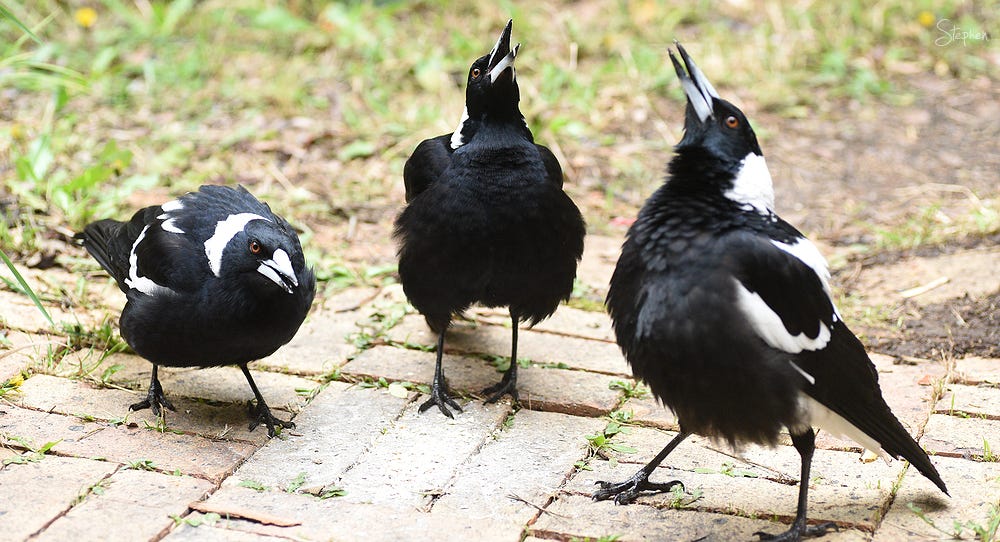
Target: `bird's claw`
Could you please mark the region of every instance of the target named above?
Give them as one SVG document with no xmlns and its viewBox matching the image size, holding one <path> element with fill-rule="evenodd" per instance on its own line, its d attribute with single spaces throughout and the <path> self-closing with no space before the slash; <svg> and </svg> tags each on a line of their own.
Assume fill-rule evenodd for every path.
<svg viewBox="0 0 1000 542">
<path fill-rule="evenodd" d="M 419 412 L 424 412 L 432 407 L 436 405 L 444 415 L 453 419 L 454 416 L 448 407 L 453 408 L 462 413 L 462 407 L 450 396 L 446 387 L 436 382 L 432 384 L 431 397 L 419 407 Z"/>
<path fill-rule="evenodd" d="M 247 404 L 249 414 L 251 418 L 249 425 L 249 431 L 252 431 L 262 423 L 268 428 L 268 436 L 272 438 L 278 434 L 277 428 L 285 429 L 286 428 L 291 429 L 295 427 L 295 423 L 289 420 L 282 420 L 274 416 L 266 403 L 261 402 L 255 405 L 252 401 L 248 401 Z"/>
<path fill-rule="evenodd" d="M 598 501 L 614 498 L 614 502 L 619 505 L 626 505 L 634 502 L 641 492 L 645 491 L 662 492 L 672 492 L 677 486 L 684 490 L 684 484 L 677 480 L 664 483 L 649 482 L 647 475 L 642 471 L 625 481 L 618 483 L 603 481 L 596 482 L 600 487 L 592 496 L 593 500 Z"/>
<path fill-rule="evenodd" d="M 165 396 L 162 389 L 158 386 L 151 386 L 148 391 L 146 398 L 139 402 L 134 403 L 129 406 L 129 411 L 136 411 L 149 408 L 155 416 L 159 417 L 162 413 L 162 406 L 172 411 L 176 412 L 176 408 Z"/>
<path fill-rule="evenodd" d="M 488 396 L 484 403 L 495 403 L 506 394 L 509 394 L 514 402 L 519 402 L 519 396 L 516 387 L 516 379 L 507 378 L 508 372 L 500 382 L 482 390 L 482 394 Z"/>
<path fill-rule="evenodd" d="M 795 525 L 787 531 L 776 535 L 760 531 L 754 533 L 761 541 L 776 542 L 795 542 L 804 538 L 819 537 L 825 535 L 831 529 L 839 532 L 839 527 L 834 522 L 826 522 L 820 524 L 812 525 L 808 525 L 801 529 Z"/>
</svg>

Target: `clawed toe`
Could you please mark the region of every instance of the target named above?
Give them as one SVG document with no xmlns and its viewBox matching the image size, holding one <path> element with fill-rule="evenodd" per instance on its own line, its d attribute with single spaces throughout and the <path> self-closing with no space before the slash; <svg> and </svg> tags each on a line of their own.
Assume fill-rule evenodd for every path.
<svg viewBox="0 0 1000 542">
<path fill-rule="evenodd" d="M 268 435 L 273 438 L 279 433 L 279 429 L 291 429 L 295 427 L 295 423 L 289 420 L 282 420 L 274 416 L 266 404 L 261 402 L 255 405 L 250 401 L 247 402 L 248 412 L 251 418 L 249 425 L 249 430 L 252 431 L 262 423 L 268 428 Z"/>
<path fill-rule="evenodd" d="M 776 542 L 795 542 L 805 538 L 822 537 L 831 529 L 839 531 L 838 526 L 832 522 L 826 522 L 819 524 L 806 526 L 803 528 L 793 524 L 792 528 L 780 534 L 772 534 L 760 531 L 754 533 L 761 541 Z"/>
</svg>

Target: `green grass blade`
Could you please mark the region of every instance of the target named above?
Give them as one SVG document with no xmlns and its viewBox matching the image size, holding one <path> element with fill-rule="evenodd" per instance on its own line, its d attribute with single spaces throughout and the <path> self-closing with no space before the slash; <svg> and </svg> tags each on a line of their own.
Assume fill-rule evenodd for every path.
<svg viewBox="0 0 1000 542">
<path fill-rule="evenodd" d="M 11 13 L 4 3 L 0 3 L 0 17 L 8 19 L 12 22 L 34 41 L 41 44 L 42 42 L 38 36 L 33 32 Z"/>
<path fill-rule="evenodd" d="M 14 264 L 4 252 L 0 249 L 0 257 L 10 270 L 23 290 L 34 303 L 43 315 L 50 325 L 55 326 L 54 321 L 45 309 L 37 295 L 36 295 L 16 268 Z"/>
</svg>

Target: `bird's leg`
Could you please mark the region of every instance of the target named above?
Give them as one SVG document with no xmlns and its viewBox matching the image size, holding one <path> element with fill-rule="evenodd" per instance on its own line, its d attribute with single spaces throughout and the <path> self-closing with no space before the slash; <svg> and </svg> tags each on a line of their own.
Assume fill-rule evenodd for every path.
<svg viewBox="0 0 1000 542">
<path fill-rule="evenodd" d="M 267 427 L 269 437 L 274 437 L 277 433 L 275 427 L 286 428 L 294 428 L 295 424 L 291 421 L 285 421 L 275 417 L 271 412 L 250 373 L 247 364 L 241 364 L 240 366 L 256 398 L 256 405 L 251 404 L 248 400 L 248 409 L 251 420 L 249 426 L 250 431 L 254 430 L 260 423 L 264 423 Z"/>
<path fill-rule="evenodd" d="M 519 317 L 511 310 L 512 330 L 512 342 L 510 363 L 500 382 L 484 389 L 482 393 L 488 396 L 485 402 L 490 403 L 496 402 L 505 394 L 509 394 L 514 401 L 518 401 L 518 393 L 516 388 L 518 367 L 517 356 L 518 330 Z"/>
<path fill-rule="evenodd" d="M 153 365 L 151 381 L 148 389 L 146 398 L 139 402 L 130 405 L 129 410 L 134 411 L 150 408 L 155 416 L 160 417 L 162 412 L 161 407 L 165 407 L 172 411 L 176 411 L 176 409 L 169 400 L 166 399 L 161 385 L 158 379 L 158 365 L 154 363 Z"/>
<path fill-rule="evenodd" d="M 443 372 L 442 363 L 445 333 L 447 329 L 447 325 L 440 331 L 437 348 L 435 372 L 431 388 L 431 397 L 419 407 L 419 412 L 423 412 L 435 405 L 437 405 L 441 412 L 450 418 L 454 417 L 452 413 L 448 408 L 449 406 L 461 412 L 462 408 L 451 397 L 449 393 Z"/>
<path fill-rule="evenodd" d="M 659 464 L 663 461 L 672 450 L 691 434 L 683 431 L 675 436 L 650 462 L 628 479 L 620 483 L 601 481 L 596 482 L 601 487 L 593 495 L 593 500 L 606 500 L 613 497 L 616 504 L 624 505 L 633 502 L 642 491 L 668 492 L 679 486 L 683 489 L 683 483 L 676 480 L 665 483 L 650 482 L 648 478 Z"/>
<path fill-rule="evenodd" d="M 830 528 L 837 529 L 836 524 L 831 522 L 815 525 L 807 525 L 806 520 L 808 486 L 812 459 L 815 446 L 815 433 L 810 427 L 807 432 L 798 434 L 792 433 L 791 437 L 793 444 L 801 457 L 801 474 L 796 516 L 791 527 L 785 532 L 775 535 L 760 531 L 753 533 L 763 541 L 791 542 L 800 540 L 804 537 L 814 537 L 823 536 Z"/>
</svg>

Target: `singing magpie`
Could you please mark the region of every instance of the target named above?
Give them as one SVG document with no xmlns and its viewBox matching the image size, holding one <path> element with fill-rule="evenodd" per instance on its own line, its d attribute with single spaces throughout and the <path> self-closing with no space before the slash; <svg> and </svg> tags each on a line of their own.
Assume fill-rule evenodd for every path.
<svg viewBox="0 0 1000 542">
<path fill-rule="evenodd" d="M 772 181 L 754 131 L 742 111 L 720 96 L 678 42 L 682 65 L 671 49 L 670 57 L 687 98 L 684 134 L 669 165 L 667 181 L 647 200 L 629 231 L 612 278 L 606 302 L 618 342 L 634 372 L 678 418 L 680 431 L 650 463 L 623 483 L 601 482 L 593 498 L 627 504 L 645 490 L 668 490 L 681 482 L 653 483 L 647 478 L 679 443 L 694 432 L 736 445 L 743 443 L 776 444 L 781 429 L 786 427 L 802 462 L 796 517 L 789 530 L 781 534 L 756 533 L 763 540 L 792 540 L 824 534 L 831 525 L 806 525 L 807 492 L 816 427 L 852 439 L 886 459 L 903 457 L 947 494 L 946 486 L 926 454 L 902 426 L 882 397 L 877 373 L 863 346 L 840 316 L 831 297 L 827 263 L 813 244 L 775 213 Z"/>
<path fill-rule="evenodd" d="M 580 212 L 563 190 L 562 168 L 550 150 L 536 143 L 519 108 L 519 94 L 514 63 L 520 44 L 510 47 L 512 21 L 508 22 L 490 53 L 475 60 L 468 73 L 465 110 L 456 131 L 421 142 L 405 164 L 403 173 L 407 205 L 396 219 L 394 235 L 399 245 L 399 276 L 408 299 L 438 336 L 436 364 L 430 399 L 421 405 L 420 412 L 436 404 L 446 416 L 453 417 L 449 407 L 462 410 L 449 394 L 442 366 L 445 333 L 454 314 L 461 314 L 475 302 L 492 307 L 508 306 L 512 324 L 511 364 L 499 383 L 482 391 L 490 403 L 509 393 L 516 401 L 518 324 L 524 320 L 532 325 L 554 313 L 560 301 L 570 298 L 586 229 Z"/>
<path fill-rule="evenodd" d="M 162 407 L 176 410 L 165 395 L 157 376 L 158 366 L 201 367 L 239 365 L 256 397 L 256 406 L 250 406 L 251 430 L 263 422 L 273 438 L 277 427 L 294 427 L 294 423 L 273 417 L 248 369 L 248 363 L 267 356 L 292 339 L 310 308 L 315 292 L 314 272 L 306 266 L 300 242 L 291 225 L 242 187 L 207 186 L 161 205 L 142 208 L 127 222 L 105 219 L 88 224 L 76 238 L 117 283 L 128 298 L 119 320 L 122 337 L 138 354 L 153 363 L 151 382 L 145 399 L 130 406 L 130 410 L 150 409 L 159 417 Z"/>
</svg>

